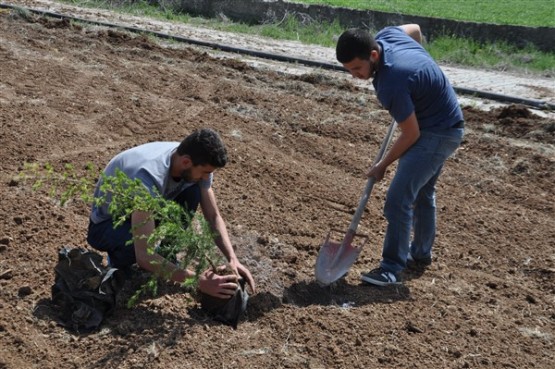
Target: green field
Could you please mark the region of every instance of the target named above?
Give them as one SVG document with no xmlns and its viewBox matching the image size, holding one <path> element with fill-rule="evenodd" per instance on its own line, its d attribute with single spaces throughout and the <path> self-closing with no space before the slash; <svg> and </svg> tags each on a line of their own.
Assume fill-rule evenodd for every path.
<svg viewBox="0 0 555 369">
<path fill-rule="evenodd" d="M 292 2 L 312 4 L 322 4 L 349 8 L 373 10 L 396 13 L 452 19 L 497 24 L 532 26 L 536 27 L 540 26 L 555 27 L 555 0 L 505 0 L 501 1 L 493 0 L 449 0 L 355 0 L 288 0 Z"/>
</svg>

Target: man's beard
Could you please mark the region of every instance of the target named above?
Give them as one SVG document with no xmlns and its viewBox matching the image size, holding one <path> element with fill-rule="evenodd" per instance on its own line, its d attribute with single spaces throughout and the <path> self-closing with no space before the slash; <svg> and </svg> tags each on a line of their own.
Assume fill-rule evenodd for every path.
<svg viewBox="0 0 555 369">
<path fill-rule="evenodd" d="M 194 182 L 192 176 L 192 169 L 190 168 L 188 169 L 186 169 L 181 172 L 181 179 L 182 179 L 186 182 Z"/>
<path fill-rule="evenodd" d="M 379 65 L 379 60 L 374 60 L 370 59 L 369 64 L 369 74 L 370 78 L 374 78 L 377 71 L 378 71 Z"/>
</svg>

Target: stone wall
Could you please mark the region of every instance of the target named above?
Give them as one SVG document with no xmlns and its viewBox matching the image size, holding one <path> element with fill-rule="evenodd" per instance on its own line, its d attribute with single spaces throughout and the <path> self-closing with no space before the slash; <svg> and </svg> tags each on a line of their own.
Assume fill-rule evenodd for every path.
<svg viewBox="0 0 555 369">
<path fill-rule="evenodd" d="M 225 17 L 231 20 L 254 24 L 259 24 L 283 19 L 288 14 L 293 14 L 302 19 L 332 22 L 336 19 L 344 28 L 365 26 L 375 30 L 388 26 L 410 23 L 416 23 L 420 25 L 424 35 L 430 40 L 443 35 L 450 35 L 461 37 L 470 38 L 480 42 L 488 42 L 503 41 L 521 47 L 531 44 L 543 51 L 555 52 L 555 27 L 539 27 L 509 26 L 457 21 L 435 18 L 404 15 L 374 11 L 362 11 L 343 8 L 314 5 L 297 4 L 279 0 L 151 0 L 172 8 L 195 16 L 210 17 Z"/>
</svg>

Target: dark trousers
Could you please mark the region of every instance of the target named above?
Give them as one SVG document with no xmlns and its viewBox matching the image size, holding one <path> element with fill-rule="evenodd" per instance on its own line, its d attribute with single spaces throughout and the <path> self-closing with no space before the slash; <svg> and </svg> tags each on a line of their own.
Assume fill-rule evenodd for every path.
<svg viewBox="0 0 555 369">
<path fill-rule="evenodd" d="M 111 218 L 107 220 L 96 224 L 91 221 L 89 223 L 87 240 L 90 245 L 97 250 L 107 252 L 111 266 L 117 268 L 126 268 L 137 262 L 136 261 L 134 246 L 132 242 L 132 237 L 131 220 L 128 220 L 115 229 Z M 193 215 L 197 209 L 201 198 L 199 185 L 195 184 L 180 193 L 174 200 L 176 202 L 186 209 Z M 189 224 L 184 224 L 185 228 Z"/>
</svg>

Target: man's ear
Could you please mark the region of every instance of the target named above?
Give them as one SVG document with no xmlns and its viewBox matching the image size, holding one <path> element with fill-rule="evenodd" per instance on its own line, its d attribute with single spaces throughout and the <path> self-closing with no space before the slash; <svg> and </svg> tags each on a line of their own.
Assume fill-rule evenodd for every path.
<svg viewBox="0 0 555 369">
<path fill-rule="evenodd" d="M 370 53 L 370 60 L 374 62 L 377 61 L 379 61 L 380 56 L 378 50 L 373 49 Z"/>
<path fill-rule="evenodd" d="M 184 155 L 181 157 L 181 161 L 182 169 L 186 170 L 191 168 L 193 165 L 193 163 L 189 155 Z"/>
</svg>

